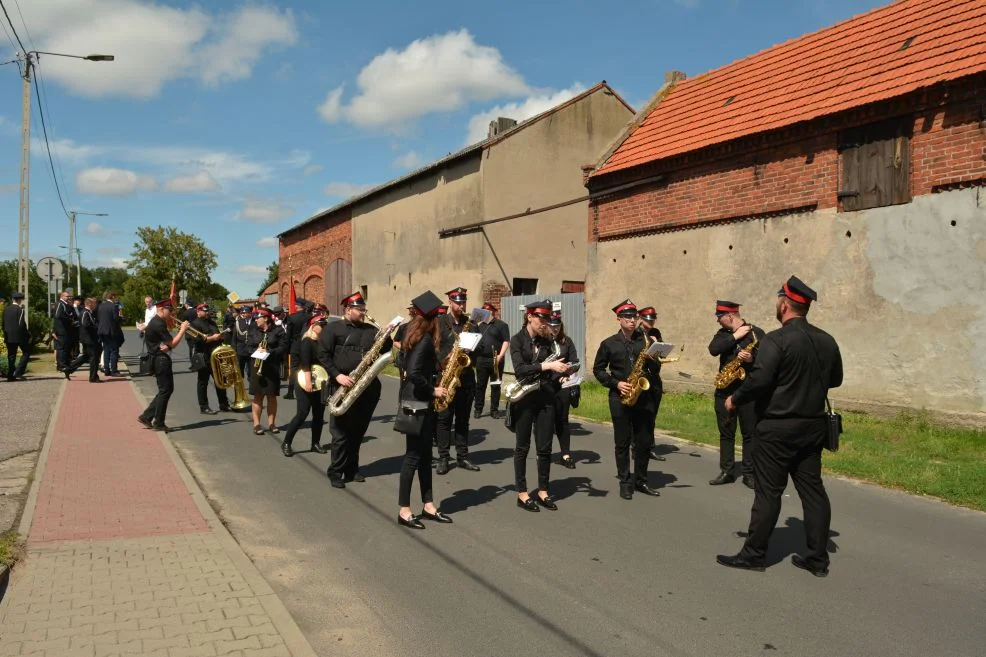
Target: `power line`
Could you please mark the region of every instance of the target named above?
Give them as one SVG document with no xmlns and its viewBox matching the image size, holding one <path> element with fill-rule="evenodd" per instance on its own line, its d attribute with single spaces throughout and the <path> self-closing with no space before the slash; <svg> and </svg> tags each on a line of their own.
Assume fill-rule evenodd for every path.
<svg viewBox="0 0 986 657">
<path fill-rule="evenodd" d="M 17 11 L 19 15 L 29 42 L 31 45 L 32 49 L 36 50 L 36 47 L 33 41 L 33 38 L 30 32 L 22 14 L 19 4 L 18 0 L 14 0 Z"/>
<path fill-rule="evenodd" d="M 38 100 L 38 111 L 41 118 L 44 138 L 50 166 L 53 183 L 54 183 L 59 201 L 64 213 L 69 217 L 70 213 L 66 208 L 58 181 L 55 175 L 55 170 L 48 137 L 44 112 L 42 106 L 37 77 L 36 75 L 33 80 L 35 89 L 36 96 Z"/>
<path fill-rule="evenodd" d="M 0 0 L 0 8 L 7 19 L 12 32 L 17 41 L 21 48 L 21 52 L 26 55 L 28 51 L 21 40 L 12 21 L 2 0 Z"/>
<path fill-rule="evenodd" d="M 48 98 L 47 86 L 38 61 L 35 65 L 34 70 L 36 78 L 41 84 L 44 109 L 48 117 L 48 122 L 52 124 L 53 128 L 53 139 L 56 135 L 54 132 L 55 127 L 53 118 L 47 98 Z M 65 178 L 57 148 L 53 154 L 59 178 L 64 182 Z M 71 198 L 68 192 L 68 186 L 65 186 L 65 197 L 68 201 L 68 205 L 73 205 Z"/>
<path fill-rule="evenodd" d="M 17 50 L 17 46 L 14 42 L 10 35 L 10 33 L 7 29 L 7 25 L 0 20 L 0 28 L 2 28 L 5 35 L 7 39 L 10 43 L 12 49 L 16 54 Z"/>
</svg>

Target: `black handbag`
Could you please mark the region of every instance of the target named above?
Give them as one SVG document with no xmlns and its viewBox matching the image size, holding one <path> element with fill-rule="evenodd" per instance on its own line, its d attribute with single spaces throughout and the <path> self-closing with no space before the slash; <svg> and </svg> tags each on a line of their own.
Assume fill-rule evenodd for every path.
<svg viewBox="0 0 986 657">
<path fill-rule="evenodd" d="M 412 437 L 421 435 L 426 417 L 430 407 L 430 402 L 415 400 L 408 400 L 400 402 L 394 424 L 394 430 Z"/>
<path fill-rule="evenodd" d="M 191 355 L 190 364 L 190 370 L 198 372 L 206 367 L 205 353 L 195 352 Z"/>
<path fill-rule="evenodd" d="M 139 372 L 140 376 L 149 376 L 154 374 L 154 365 L 153 360 L 154 354 L 148 353 L 146 347 L 146 340 L 142 344 L 142 350 L 139 356 Z"/>
<path fill-rule="evenodd" d="M 570 404 L 572 408 L 578 408 L 580 402 L 581 396 L 581 385 L 577 385 L 570 388 Z"/>
<path fill-rule="evenodd" d="M 823 445 L 824 449 L 833 452 L 837 452 L 840 445 L 840 437 L 843 432 L 842 418 L 841 414 L 834 412 L 826 394 L 826 410 L 825 414 L 826 428 L 826 433 Z M 823 386 L 827 391 L 828 385 L 822 378 L 822 369 L 813 340 L 808 332 L 802 329 L 812 347 L 812 350 L 816 365 L 819 379 Z"/>
</svg>

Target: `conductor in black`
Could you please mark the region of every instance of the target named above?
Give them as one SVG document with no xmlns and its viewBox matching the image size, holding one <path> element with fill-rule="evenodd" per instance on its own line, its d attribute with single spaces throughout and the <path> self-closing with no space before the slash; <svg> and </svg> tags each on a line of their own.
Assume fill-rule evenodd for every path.
<svg viewBox="0 0 986 657">
<path fill-rule="evenodd" d="M 474 401 L 476 382 L 474 362 L 461 370 L 459 387 L 451 404 L 445 411 L 438 414 L 437 442 L 439 457 L 435 474 L 445 475 L 449 470 L 450 446 L 453 440 L 453 429 L 458 468 L 476 472 L 481 469 L 468 460 L 468 442 L 470 415 Z M 453 348 L 468 318 L 464 311 L 467 300 L 467 290 L 460 286 L 448 291 L 449 307 L 445 315 L 439 317 L 442 338 L 439 356 L 443 363 Z"/>
<path fill-rule="evenodd" d="M 742 461 L 741 470 L 743 483 L 750 489 L 754 489 L 753 454 L 756 419 L 754 404 L 748 402 L 738 407 L 734 414 L 726 410 L 725 400 L 740 388 L 743 380 L 737 380 L 723 389 L 715 389 L 714 406 L 720 438 L 720 473 L 708 484 L 719 485 L 733 483 L 736 479 L 735 470 L 735 435 L 738 422 L 742 438 Z M 748 374 L 756 357 L 757 348 L 748 348 L 755 339 L 759 342 L 765 336 L 763 329 L 748 323 L 740 316 L 740 304 L 731 301 L 717 300 L 715 314 L 720 327 L 709 344 L 709 353 L 720 358 L 720 372 L 734 359 L 739 358 L 743 368 Z"/>
<path fill-rule="evenodd" d="M 631 406 L 622 404 L 621 395 L 630 391 L 630 384 L 627 380 L 641 351 L 648 347 L 648 336 L 637 328 L 638 311 L 634 303 L 628 299 L 611 308 L 618 318 L 620 328 L 618 332 L 602 341 L 596 355 L 593 367 L 593 373 L 599 382 L 609 390 L 609 406 L 612 418 L 614 433 L 615 452 L 621 497 L 630 501 L 635 490 L 654 497 L 661 494 L 648 485 L 648 469 L 654 438 L 651 422 L 655 409 L 655 398 L 646 391 L 640 394 L 635 404 Z M 644 366 L 644 373 L 648 378 L 658 376 L 658 364 L 649 360 Z M 631 445 L 633 454 L 634 472 L 630 471 Z"/>
<path fill-rule="evenodd" d="M 343 299 L 343 320 L 329 323 L 321 333 L 316 351 L 317 358 L 329 374 L 331 384 L 330 393 L 334 393 L 340 386 L 352 387 L 354 382 L 349 375 L 360 363 L 365 355 L 373 346 L 378 329 L 364 321 L 367 309 L 364 297 L 358 291 Z M 344 488 L 347 482 L 362 482 L 366 480 L 359 470 L 359 453 L 362 442 L 381 394 L 382 385 L 377 377 L 364 390 L 345 413 L 337 416 L 330 416 L 329 428 L 331 436 L 331 463 L 326 471 L 333 487 Z M 384 343 L 381 353 L 389 351 L 393 342 L 389 339 Z"/>
<path fill-rule="evenodd" d="M 750 401 L 755 402 L 757 417 L 757 445 L 753 457 L 756 485 L 748 536 L 740 552 L 734 556 L 717 555 L 717 562 L 725 566 L 760 571 L 764 570 L 769 538 L 779 516 L 782 496 L 790 474 L 803 506 L 807 556 L 792 555 L 792 564 L 819 577 L 827 576 L 829 564 L 827 548 L 831 516 L 831 507 L 821 477 L 821 453 L 827 430 L 825 407 L 828 390 L 841 385 L 843 378 L 842 360 L 837 343 L 829 334 L 808 323 L 806 316 L 818 294 L 793 275 L 779 290 L 776 305 L 776 316 L 782 327 L 769 333 L 763 338 L 755 364 L 742 385 L 724 402 L 730 412 Z"/>
</svg>

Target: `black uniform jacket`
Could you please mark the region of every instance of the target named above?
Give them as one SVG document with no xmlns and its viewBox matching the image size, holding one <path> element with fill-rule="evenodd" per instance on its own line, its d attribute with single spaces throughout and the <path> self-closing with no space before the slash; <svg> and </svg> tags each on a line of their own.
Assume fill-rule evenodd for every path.
<svg viewBox="0 0 986 657">
<path fill-rule="evenodd" d="M 115 337 L 119 323 L 119 318 L 116 306 L 112 301 L 104 300 L 99 303 L 96 308 L 96 314 L 99 334 L 103 339 L 108 338 Z"/>
<path fill-rule="evenodd" d="M 762 341 L 765 336 L 764 330 L 752 324 L 752 331 L 739 340 L 733 338 L 733 331 L 723 327 L 713 336 L 709 346 L 709 351 L 712 356 L 718 356 L 720 359 L 719 372 L 729 363 L 734 359 L 742 348 L 748 346 L 753 340 L 755 335 L 758 341 Z M 721 397 L 728 396 L 738 389 L 743 381 L 737 381 L 724 389 L 717 389 L 714 394 Z M 757 356 L 757 352 L 762 346 L 762 342 L 752 351 L 755 363 Z M 748 374 L 754 363 L 745 364 L 742 365 Z"/>
<path fill-rule="evenodd" d="M 478 357 L 491 359 L 498 355 L 504 342 L 509 342 L 510 337 L 508 324 L 495 318 L 488 323 L 480 326 L 479 331 L 483 336 L 475 352 Z"/>
<path fill-rule="evenodd" d="M 233 331 L 232 344 L 238 356 L 243 357 L 248 357 L 252 352 L 248 344 L 250 332 L 254 325 L 252 321 L 241 317 L 237 317 L 234 322 Z"/>
<path fill-rule="evenodd" d="M 579 362 L 578 353 L 574 343 L 570 337 L 566 335 L 564 341 L 559 342 L 559 355 L 565 362 L 570 364 Z M 560 383 L 560 379 L 569 375 L 565 375 L 557 373 L 552 373 L 552 378 Z"/>
<path fill-rule="evenodd" d="M 310 317 L 309 313 L 305 310 L 298 310 L 287 317 L 284 323 L 284 327 L 287 333 L 288 337 L 290 353 L 293 358 L 300 356 L 301 341 L 303 336 L 307 329 L 307 323 Z"/>
<path fill-rule="evenodd" d="M 793 318 L 780 328 L 765 335 L 757 349 L 759 353 L 746 379 L 733 395 L 733 402 L 738 405 L 752 401 L 756 402 L 757 415 L 759 419 L 808 418 L 823 417 L 828 389 L 841 386 L 843 379 L 843 365 L 839 348 L 835 340 L 827 333 L 809 324 L 805 318 Z"/>
<path fill-rule="evenodd" d="M 641 351 L 646 348 L 648 342 L 643 331 L 635 330 L 627 340 L 622 330 L 603 340 L 596 354 L 593 366 L 593 373 L 596 378 L 603 386 L 608 388 L 611 396 L 619 396 L 618 383 L 627 380 Z M 644 365 L 644 374 L 650 380 L 654 377 L 659 377 L 659 364 L 653 360 L 647 360 Z M 641 395 L 634 408 L 643 408 L 646 404 L 644 400 L 650 396 Z"/>
<path fill-rule="evenodd" d="M 98 332 L 98 324 L 94 313 L 88 309 L 85 309 L 82 314 L 80 334 L 80 342 L 86 346 L 94 347 L 100 344 L 100 340 Z"/>
<path fill-rule="evenodd" d="M 526 328 L 522 328 L 518 333 L 510 338 L 510 348 L 511 360 L 517 380 L 527 382 L 537 380 L 541 382 L 540 390 L 553 395 L 560 389 L 555 372 L 541 370 L 541 363 L 554 353 L 554 345 L 552 340 L 541 336 L 531 337 Z M 522 400 L 535 396 L 533 392 Z"/>
<path fill-rule="evenodd" d="M 2 320 L 4 339 L 7 343 L 27 346 L 30 340 L 28 327 L 26 323 L 26 310 L 23 305 L 19 305 L 11 303 L 4 308 Z"/>
<path fill-rule="evenodd" d="M 209 337 L 220 332 L 217 326 L 210 318 L 197 318 L 189 325 Z M 193 352 L 210 356 L 213 351 L 222 344 L 222 341 L 216 341 L 208 342 L 198 338 L 193 338 Z"/>
<path fill-rule="evenodd" d="M 662 389 L 663 385 L 660 375 L 662 364 L 656 360 L 652 362 L 653 368 L 648 368 L 647 373 L 647 377 L 651 385 L 653 391 L 655 386 Z M 651 342 L 664 342 L 660 330 L 655 327 L 651 329 L 647 332 L 648 338 Z"/>
<path fill-rule="evenodd" d="M 167 353 L 161 351 L 160 346 L 163 342 L 170 344 L 172 337 L 164 320 L 158 316 L 154 316 L 147 324 L 145 329 L 144 338 L 148 354 L 156 355 L 160 353 Z"/>
<path fill-rule="evenodd" d="M 345 320 L 330 322 L 321 332 L 316 353 L 318 360 L 325 368 L 333 380 L 340 374 L 350 374 L 358 365 L 366 354 L 372 347 L 378 330 L 367 323 L 358 324 Z M 388 337 L 381 350 L 381 354 L 390 351 L 393 341 Z"/>
<path fill-rule="evenodd" d="M 433 399 L 435 383 L 438 373 L 438 359 L 435 349 L 434 341 L 431 333 L 426 333 L 406 355 L 404 383 L 402 389 L 402 394 L 406 395 L 410 394 L 416 401 L 429 401 Z"/>
<path fill-rule="evenodd" d="M 319 363 L 316 355 L 317 345 L 317 341 L 313 339 L 300 338 L 298 341 L 299 345 L 298 364 L 299 370 L 304 371 L 311 372 L 312 366 Z"/>
<path fill-rule="evenodd" d="M 468 315 L 460 315 L 456 321 L 450 313 L 439 318 L 441 325 L 441 344 L 439 352 L 439 361 L 443 363 L 452 350 L 468 319 Z M 474 366 L 474 362 L 462 372 L 464 376 L 474 376 Z M 470 332 L 477 332 L 476 327 L 471 325 Z"/>
<path fill-rule="evenodd" d="M 63 300 L 59 300 L 54 314 L 53 331 L 56 335 L 64 336 L 71 332 L 77 319 L 75 314 L 71 306 Z"/>
<path fill-rule="evenodd" d="M 247 343 L 249 354 L 255 353 L 266 334 L 267 341 L 266 350 L 270 354 L 264 364 L 264 372 L 276 372 L 287 352 L 287 343 L 284 331 L 278 327 L 271 325 L 266 332 L 261 331 L 255 323 L 249 329 Z"/>
</svg>

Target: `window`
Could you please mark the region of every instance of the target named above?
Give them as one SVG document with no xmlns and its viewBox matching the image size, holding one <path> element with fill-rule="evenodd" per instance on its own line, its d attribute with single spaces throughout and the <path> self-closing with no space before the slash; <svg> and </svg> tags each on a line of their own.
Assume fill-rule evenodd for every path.
<svg viewBox="0 0 986 657">
<path fill-rule="evenodd" d="M 562 281 L 561 293 L 583 293 L 585 289 L 585 285 L 584 281 Z"/>
<path fill-rule="evenodd" d="M 841 182 L 837 196 L 845 212 L 910 202 L 910 139 L 913 123 L 911 119 L 877 123 L 845 131 L 840 136 L 839 150 L 841 155 Z"/>
<path fill-rule="evenodd" d="M 517 296 L 537 294 L 537 289 L 538 279 L 518 278 L 513 278 L 513 295 Z"/>
</svg>

